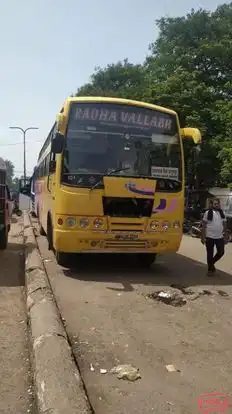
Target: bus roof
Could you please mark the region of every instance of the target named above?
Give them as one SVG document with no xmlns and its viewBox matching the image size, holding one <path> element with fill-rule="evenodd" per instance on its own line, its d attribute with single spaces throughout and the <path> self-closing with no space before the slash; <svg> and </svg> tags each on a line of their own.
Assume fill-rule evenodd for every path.
<svg viewBox="0 0 232 414">
<path fill-rule="evenodd" d="M 6 170 L 6 165 L 5 161 L 1 158 L 0 159 L 0 170 Z"/>
<path fill-rule="evenodd" d="M 146 108 L 160 111 L 165 112 L 169 114 L 177 115 L 177 113 L 171 109 L 159 106 L 144 102 L 140 101 L 133 100 L 120 98 L 110 97 L 101 97 L 89 96 L 83 97 L 85 96 L 81 97 L 67 97 L 65 103 L 89 102 L 105 102 L 122 104 L 142 107 L 146 107 Z M 61 110 L 60 112 L 62 112 L 63 108 L 63 106 Z"/>
</svg>

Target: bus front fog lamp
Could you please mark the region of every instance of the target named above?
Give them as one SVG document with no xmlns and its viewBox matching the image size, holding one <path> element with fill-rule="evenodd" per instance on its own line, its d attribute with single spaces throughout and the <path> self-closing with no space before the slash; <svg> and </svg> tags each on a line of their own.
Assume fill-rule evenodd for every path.
<svg viewBox="0 0 232 414">
<path fill-rule="evenodd" d="M 160 230 L 159 229 L 159 222 L 157 221 L 152 221 L 150 224 L 150 226 L 151 230 L 156 231 Z"/>
<path fill-rule="evenodd" d="M 180 222 L 181 221 L 175 221 L 173 222 L 173 226 L 175 229 L 179 229 L 181 227 Z"/>
<path fill-rule="evenodd" d="M 94 220 L 93 225 L 95 228 L 99 228 L 103 226 L 104 223 L 102 219 L 100 218 L 98 218 Z"/>
<path fill-rule="evenodd" d="M 69 227 L 74 227 L 76 224 L 76 219 L 73 217 L 68 217 L 66 220 L 66 225 Z"/>
<path fill-rule="evenodd" d="M 81 218 L 80 221 L 80 227 L 82 228 L 84 228 L 88 227 L 89 223 L 89 220 L 86 218 Z"/>
<path fill-rule="evenodd" d="M 170 227 L 170 223 L 167 221 L 166 221 L 162 223 L 162 229 L 163 231 L 167 231 Z"/>
</svg>

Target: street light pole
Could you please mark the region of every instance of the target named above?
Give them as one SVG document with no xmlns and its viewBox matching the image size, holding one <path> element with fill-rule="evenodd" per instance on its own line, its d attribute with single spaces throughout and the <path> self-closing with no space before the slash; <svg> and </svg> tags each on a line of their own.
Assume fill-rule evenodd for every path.
<svg viewBox="0 0 232 414">
<path fill-rule="evenodd" d="M 35 127 L 29 127 L 25 129 L 18 127 L 11 126 L 8 128 L 13 129 L 15 129 L 20 130 L 23 134 L 23 144 L 24 160 L 24 186 L 26 182 L 26 176 L 27 178 L 26 171 L 26 135 L 27 131 L 32 130 L 36 130 L 39 128 Z"/>
</svg>

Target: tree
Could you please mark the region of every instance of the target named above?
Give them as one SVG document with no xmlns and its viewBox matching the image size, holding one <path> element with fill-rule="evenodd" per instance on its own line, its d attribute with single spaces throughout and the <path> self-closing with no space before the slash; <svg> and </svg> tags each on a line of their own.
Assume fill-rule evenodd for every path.
<svg viewBox="0 0 232 414">
<path fill-rule="evenodd" d="M 145 75 L 145 70 L 143 65 L 134 65 L 126 59 L 124 61 L 109 65 L 105 68 L 96 68 L 95 73 L 91 77 L 90 82 L 84 85 L 77 90 L 76 96 L 106 96 L 136 99 L 142 99 L 145 88 L 144 85 L 146 80 Z"/>
<path fill-rule="evenodd" d="M 18 177 L 14 177 L 12 181 L 12 186 L 11 186 L 13 191 L 18 191 L 19 189 L 19 179 Z"/>
<path fill-rule="evenodd" d="M 7 183 L 9 187 L 12 187 L 12 183 L 14 174 L 14 166 L 12 162 L 11 161 L 6 159 L 5 161 L 4 159 L 6 166 Z"/>
<path fill-rule="evenodd" d="M 218 143 L 219 141 L 218 147 L 219 149 L 218 158 L 221 162 L 221 172 L 220 174 L 223 182 L 232 183 L 232 139 L 231 135 L 232 127 L 232 101 L 219 101 L 217 104 L 219 110 L 215 114 L 215 119 L 219 124 L 225 126 L 221 130 L 221 134 L 218 134 Z"/>
<path fill-rule="evenodd" d="M 13 178 L 11 187 L 13 191 L 19 191 L 25 184 L 24 180 L 24 176 L 22 174 L 20 178 L 19 177 L 15 177 Z M 29 177 L 26 177 L 26 183 L 28 183 L 29 182 L 31 177 L 27 176 Z"/>
<path fill-rule="evenodd" d="M 219 6 L 213 13 L 205 10 L 192 11 L 185 16 L 174 18 L 165 17 L 155 21 L 159 29 L 158 39 L 150 45 L 150 52 L 144 63 L 140 65 L 134 65 L 127 60 L 113 64 L 109 64 L 105 69 L 97 68 L 89 83 L 78 89 L 77 95 L 112 96 L 142 100 L 174 109 L 179 114 L 181 126 L 188 126 L 197 127 L 202 131 L 203 137 L 202 149 L 197 167 L 199 181 L 208 187 L 216 182 L 224 185 L 232 180 L 232 138 L 231 134 L 232 120 L 232 104 L 230 103 L 232 96 L 232 3 Z"/>
<path fill-rule="evenodd" d="M 163 18 L 157 21 L 160 32 L 157 41 L 150 46 L 150 55 L 146 60 L 145 65 L 147 72 L 149 86 L 146 95 L 146 99 L 152 102 L 171 107 L 177 111 L 180 115 L 182 125 L 199 127 L 203 133 L 204 142 L 201 155 L 198 172 L 206 185 L 210 185 L 219 178 L 225 182 L 229 176 L 227 171 L 232 169 L 232 158 L 227 154 L 225 158 L 224 144 L 226 137 L 228 150 L 231 145 L 230 129 L 231 107 L 228 107 L 232 94 L 232 44 L 231 40 L 232 34 L 232 3 L 220 6 L 212 13 L 202 10 L 196 11 L 192 10 L 187 16 L 176 18 Z"/>
</svg>

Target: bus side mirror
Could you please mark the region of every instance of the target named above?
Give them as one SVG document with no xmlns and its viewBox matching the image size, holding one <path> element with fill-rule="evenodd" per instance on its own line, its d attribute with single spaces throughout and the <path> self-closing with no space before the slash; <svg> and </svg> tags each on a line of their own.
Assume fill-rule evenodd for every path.
<svg viewBox="0 0 232 414">
<path fill-rule="evenodd" d="M 51 162 L 50 160 L 49 167 L 49 171 L 50 173 L 54 173 L 56 169 L 56 162 L 57 161 L 53 160 Z"/>
<path fill-rule="evenodd" d="M 62 153 L 64 144 L 64 135 L 63 135 L 58 132 L 57 132 L 55 136 L 52 141 L 51 150 L 52 153 L 57 154 L 58 154 Z"/>
<path fill-rule="evenodd" d="M 195 128 L 181 128 L 181 136 L 183 140 L 189 139 L 193 140 L 194 144 L 200 145 L 199 144 L 201 143 L 202 139 L 201 133 L 200 133 L 199 129 Z"/>
<path fill-rule="evenodd" d="M 66 122 L 64 121 L 66 121 L 65 117 L 63 113 L 59 113 L 57 117 L 56 124 L 57 122 L 57 128 L 59 132 L 60 130 L 63 134 L 65 131 L 65 126 Z"/>
</svg>

